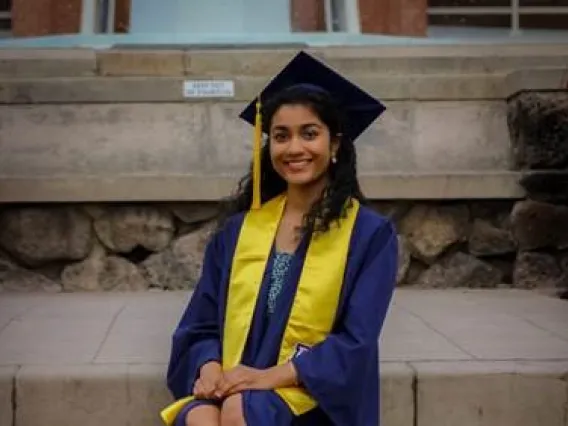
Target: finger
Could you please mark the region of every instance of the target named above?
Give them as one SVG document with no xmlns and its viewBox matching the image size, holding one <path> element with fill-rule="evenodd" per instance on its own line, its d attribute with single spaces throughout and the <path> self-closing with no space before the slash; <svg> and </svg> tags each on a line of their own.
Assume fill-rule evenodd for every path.
<svg viewBox="0 0 568 426">
<path fill-rule="evenodd" d="M 233 378 L 224 378 L 218 385 L 214 393 L 217 398 L 222 398 L 228 393 L 226 392 L 240 382 L 237 381 Z"/>
<path fill-rule="evenodd" d="M 198 398 L 202 398 L 204 395 L 202 382 L 199 380 L 195 383 L 194 387 L 193 392 L 194 397 Z"/>
<path fill-rule="evenodd" d="M 224 391 L 224 397 L 226 397 L 246 390 L 250 390 L 254 389 L 253 382 L 247 379 L 234 383 L 230 384 Z"/>
<path fill-rule="evenodd" d="M 219 381 L 215 382 L 209 381 L 203 383 L 203 392 L 208 396 L 206 397 L 213 398 L 215 394 L 215 393 L 219 388 L 218 382 L 219 384 L 220 382 Z"/>
</svg>

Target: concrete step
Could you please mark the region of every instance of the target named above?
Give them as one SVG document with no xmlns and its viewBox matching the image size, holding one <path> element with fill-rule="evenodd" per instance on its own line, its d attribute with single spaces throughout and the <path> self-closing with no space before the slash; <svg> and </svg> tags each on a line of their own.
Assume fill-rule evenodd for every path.
<svg viewBox="0 0 568 426">
<path fill-rule="evenodd" d="M 78 76 L 72 77 L 66 76 L 13 78 L 0 77 L 0 104 L 58 104 L 179 102 L 198 103 L 217 101 L 245 102 L 253 100 L 274 75 L 253 75 L 231 74 L 230 69 L 214 75 L 205 71 L 199 74 L 184 76 Z M 354 82 L 370 93 L 384 101 L 408 100 L 425 101 L 448 100 L 462 101 L 475 100 L 503 100 L 523 90 L 557 90 L 565 86 L 568 77 L 564 66 L 542 66 L 490 73 L 472 72 L 455 73 L 440 71 L 433 73 L 421 73 L 414 69 L 399 73 L 374 73 L 358 70 L 345 74 Z M 187 81 L 212 79 L 230 81 L 234 83 L 234 96 L 201 99 L 186 97 L 183 84 Z"/>
<path fill-rule="evenodd" d="M 240 47 L 217 49 L 181 47 L 165 49 L 148 47 L 146 48 L 99 49 L 81 48 L 60 49 L 8 48 L 0 49 L 0 77 L 21 78 L 31 76 L 39 77 L 101 75 L 129 76 L 138 75 L 150 76 L 225 75 L 273 76 L 297 53 L 299 48 L 274 47 L 238 48 Z M 420 44 L 329 47 L 309 47 L 307 51 L 344 73 L 365 72 L 385 74 L 462 73 L 480 73 L 505 72 L 520 68 L 540 66 L 559 67 L 564 66 L 568 57 L 568 48 L 565 43 L 534 44 L 530 43 L 512 43 L 477 44 L 473 41 L 469 43 L 424 43 Z"/>
<path fill-rule="evenodd" d="M 79 202 L 198 201 L 217 201 L 230 195 L 236 186 L 240 177 L 234 176 L 204 176 L 159 174 L 103 177 L 74 175 L 50 177 L 43 176 L 22 178 L 4 177 L 0 176 L 0 203 L 40 203 Z M 405 200 L 486 199 L 522 199 L 525 194 L 519 183 L 522 174 L 518 172 L 496 171 L 487 172 L 419 173 L 406 172 L 380 173 L 373 175 L 360 175 L 360 181 L 363 191 L 368 198 L 376 200 Z"/>
<path fill-rule="evenodd" d="M 137 199 L 147 201 L 208 199 L 227 195 L 236 178 L 249 166 L 253 130 L 237 118 L 242 108 L 296 52 L 290 49 L 178 49 L 113 49 L 2 49 L 0 58 L 0 201 L 108 201 Z M 372 198 L 516 198 L 521 195 L 512 166 L 512 155 L 507 119 L 507 99 L 522 90 L 557 90 L 567 84 L 568 47 L 564 44 L 432 45 L 411 46 L 325 47 L 307 49 L 340 70 L 387 104 L 387 112 L 358 140 L 358 169 Z M 186 98 L 183 89 L 185 81 L 205 78 L 228 79 L 235 83 L 235 96 L 204 99 Z"/>
<path fill-rule="evenodd" d="M 442 425 L 483 426 L 566 426 L 568 399 L 568 302 L 532 292 L 516 290 L 424 290 L 398 289 L 380 343 L 382 358 L 382 424 L 398 426 L 435 426 Z M 171 400 L 163 383 L 171 333 L 188 300 L 187 293 L 76 294 L 0 294 L 0 426 L 32 426 L 40 420 L 47 425 L 93 425 L 122 426 L 127 423 L 142 426 L 159 425 L 158 411 Z"/>
</svg>

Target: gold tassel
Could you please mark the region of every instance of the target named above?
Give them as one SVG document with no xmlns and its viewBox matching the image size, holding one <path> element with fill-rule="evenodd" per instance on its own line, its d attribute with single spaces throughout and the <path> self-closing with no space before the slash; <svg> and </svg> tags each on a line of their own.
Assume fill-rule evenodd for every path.
<svg viewBox="0 0 568 426">
<path fill-rule="evenodd" d="M 261 187 L 260 183 L 261 177 L 261 152 L 262 130 L 261 102 L 259 96 L 256 105 L 255 132 L 253 150 L 253 192 L 252 209 L 260 209 L 261 205 Z"/>
</svg>

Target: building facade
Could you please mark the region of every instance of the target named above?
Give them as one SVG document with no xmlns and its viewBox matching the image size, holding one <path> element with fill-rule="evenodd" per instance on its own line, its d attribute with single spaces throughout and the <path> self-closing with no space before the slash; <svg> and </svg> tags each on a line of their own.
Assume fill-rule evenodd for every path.
<svg viewBox="0 0 568 426">
<path fill-rule="evenodd" d="M 114 18 L 111 32 L 126 33 L 143 28 L 150 31 L 159 27 L 160 20 L 167 22 L 171 29 L 174 19 L 185 21 L 173 26 L 175 31 L 192 32 L 192 28 L 198 31 L 203 22 L 214 23 L 219 20 L 219 25 L 226 29 L 228 25 L 238 28 L 238 12 L 249 20 L 251 28 L 263 21 L 266 27 L 266 20 L 262 13 L 273 13 L 281 17 L 280 28 L 276 25 L 271 25 L 279 31 L 285 25 L 291 32 L 321 32 L 329 29 L 326 23 L 325 0 L 244 0 L 228 2 L 221 0 L 212 0 L 206 3 L 208 9 L 204 9 L 204 2 L 193 2 L 174 0 L 155 2 L 144 0 L 114 0 Z M 11 6 L 11 32 L 13 36 L 22 37 L 79 33 L 81 26 L 81 17 L 83 0 L 19 0 Z M 356 0 L 358 8 L 360 32 L 365 33 L 422 36 L 426 34 L 427 22 L 427 0 Z M 330 1 L 330 3 L 346 7 L 352 0 Z M 222 14 L 218 13 L 221 6 L 215 10 L 215 4 L 230 8 Z M 204 19 L 195 12 L 206 13 L 216 18 Z M 223 16 L 230 16 L 230 21 L 220 22 Z M 263 11 L 269 3 L 272 12 Z M 242 28 L 247 29 L 245 19 Z M 260 26 L 260 33 L 265 29 Z M 256 22 L 250 22 L 256 17 Z M 159 5 L 158 9 L 152 5 Z"/>
</svg>

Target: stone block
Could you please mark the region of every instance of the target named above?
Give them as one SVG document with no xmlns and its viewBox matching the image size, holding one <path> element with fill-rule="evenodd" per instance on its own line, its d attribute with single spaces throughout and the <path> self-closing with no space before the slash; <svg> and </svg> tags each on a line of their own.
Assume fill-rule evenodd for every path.
<svg viewBox="0 0 568 426">
<path fill-rule="evenodd" d="M 381 424 L 385 425 L 410 426 L 414 426 L 414 372 L 408 365 L 401 363 L 382 363 L 380 367 L 381 373 Z"/>
<path fill-rule="evenodd" d="M 423 426 L 451 426 L 455 425 L 470 426 L 533 426 L 537 425 L 558 426 L 566 426 L 566 408 L 568 401 L 568 362 L 534 362 L 494 361 L 484 362 L 466 361 L 468 362 L 422 363 L 412 363 L 417 372 L 417 415 L 416 424 Z"/>
<path fill-rule="evenodd" d="M 550 171 L 542 171 L 528 172 L 524 173 L 519 182 L 530 198 L 536 201 L 540 201 L 568 205 L 568 171 L 562 171 L 552 170 Z"/>
<path fill-rule="evenodd" d="M 210 77 L 218 77 L 261 76 L 266 80 L 265 83 L 281 70 L 297 53 L 297 50 L 287 49 L 265 50 L 242 50 L 234 49 L 229 51 L 207 50 L 190 50 L 184 53 L 184 66 L 185 74 L 189 76 Z"/>
<path fill-rule="evenodd" d="M 59 425 L 108 426 L 121 426 L 131 423 L 128 409 L 131 405 L 128 367 L 124 365 L 107 365 L 103 366 L 83 365 L 66 365 L 62 366 L 26 366 L 21 369 L 17 377 L 17 403 L 16 423 L 20 426 L 35 426 L 40 418 L 43 424 Z M 144 411 L 147 400 L 140 408 Z"/>
<path fill-rule="evenodd" d="M 514 236 L 521 250 L 533 250 L 545 248 L 551 248 L 564 249 L 568 248 L 568 207 L 544 202 L 534 201 L 529 199 L 517 202 L 512 210 L 510 219 Z"/>
<path fill-rule="evenodd" d="M 183 101 L 183 79 L 171 77 L 162 77 L 149 79 L 145 77 L 104 78 L 98 77 L 71 78 L 57 78 L 46 79 L 6 80 L 0 81 L 0 103 L 9 104 L 41 104 L 45 103 L 58 104 L 145 102 Z"/>
<path fill-rule="evenodd" d="M 516 167 L 524 169 L 563 169 L 568 168 L 568 89 L 560 90 L 553 92 L 524 92 L 513 98 L 509 102 L 507 118 Z"/>
<path fill-rule="evenodd" d="M 128 370 L 129 404 L 125 408 L 127 412 L 128 424 L 143 426 L 163 426 L 163 422 L 158 415 L 166 406 L 170 404 L 173 400 L 166 386 L 166 365 L 160 364 L 146 365 L 148 364 L 142 364 L 138 365 L 129 365 Z"/>
<path fill-rule="evenodd" d="M 517 257 L 514 265 L 513 280 L 515 287 L 532 289 L 533 288 L 553 288 L 560 284 L 563 272 L 555 257 L 551 254 L 538 252 L 520 252 Z"/>
<path fill-rule="evenodd" d="M 94 52 L 86 49 L 44 49 L 40 50 L 30 49 L 0 49 L 0 78 L 15 78 L 20 79 L 24 78 L 47 77 L 53 78 L 90 76 L 95 74 L 96 70 L 96 58 Z"/>
<path fill-rule="evenodd" d="M 254 98 L 269 80 L 271 75 L 255 75 L 252 69 L 248 75 L 228 74 L 224 71 L 207 70 L 199 74 L 191 74 L 185 78 L 173 76 L 144 76 L 140 75 L 117 77 L 87 77 L 67 78 L 63 77 L 18 79 L 5 79 L 0 81 L 0 103 L 9 104 L 76 103 L 115 103 L 136 102 L 141 103 L 170 102 L 189 102 L 196 104 L 213 101 L 220 103 L 227 101 L 234 102 L 247 102 Z M 393 75 L 366 73 L 349 74 L 352 80 L 371 94 L 388 103 L 389 111 L 393 101 L 434 101 L 447 100 L 451 104 L 475 101 L 479 102 L 491 100 L 496 103 L 509 96 L 501 76 L 477 74 L 432 75 L 420 74 Z M 184 98 L 184 80 L 191 80 L 217 79 L 233 81 L 235 89 L 234 96 L 211 98 Z M 246 71 L 246 64 L 233 67 Z"/>
<path fill-rule="evenodd" d="M 21 209 L 13 208 L 0 212 L 0 246 L 22 263 L 31 266 L 37 266 L 59 260 L 81 260 L 87 256 L 93 244 L 93 233 L 89 217 L 78 209 L 51 206 L 51 208 L 43 209 L 31 207 Z"/>
<path fill-rule="evenodd" d="M 0 367 L 0 426 L 14 426 L 14 414 L 13 410 L 14 406 L 13 403 L 14 379 L 17 369 L 16 367 Z"/>
<path fill-rule="evenodd" d="M 131 51 L 111 50 L 100 52 L 97 56 L 99 73 L 104 76 L 179 76 L 184 74 L 184 56 L 183 52 L 174 50 L 170 51 L 163 50 L 147 51 L 135 49 Z"/>
</svg>

